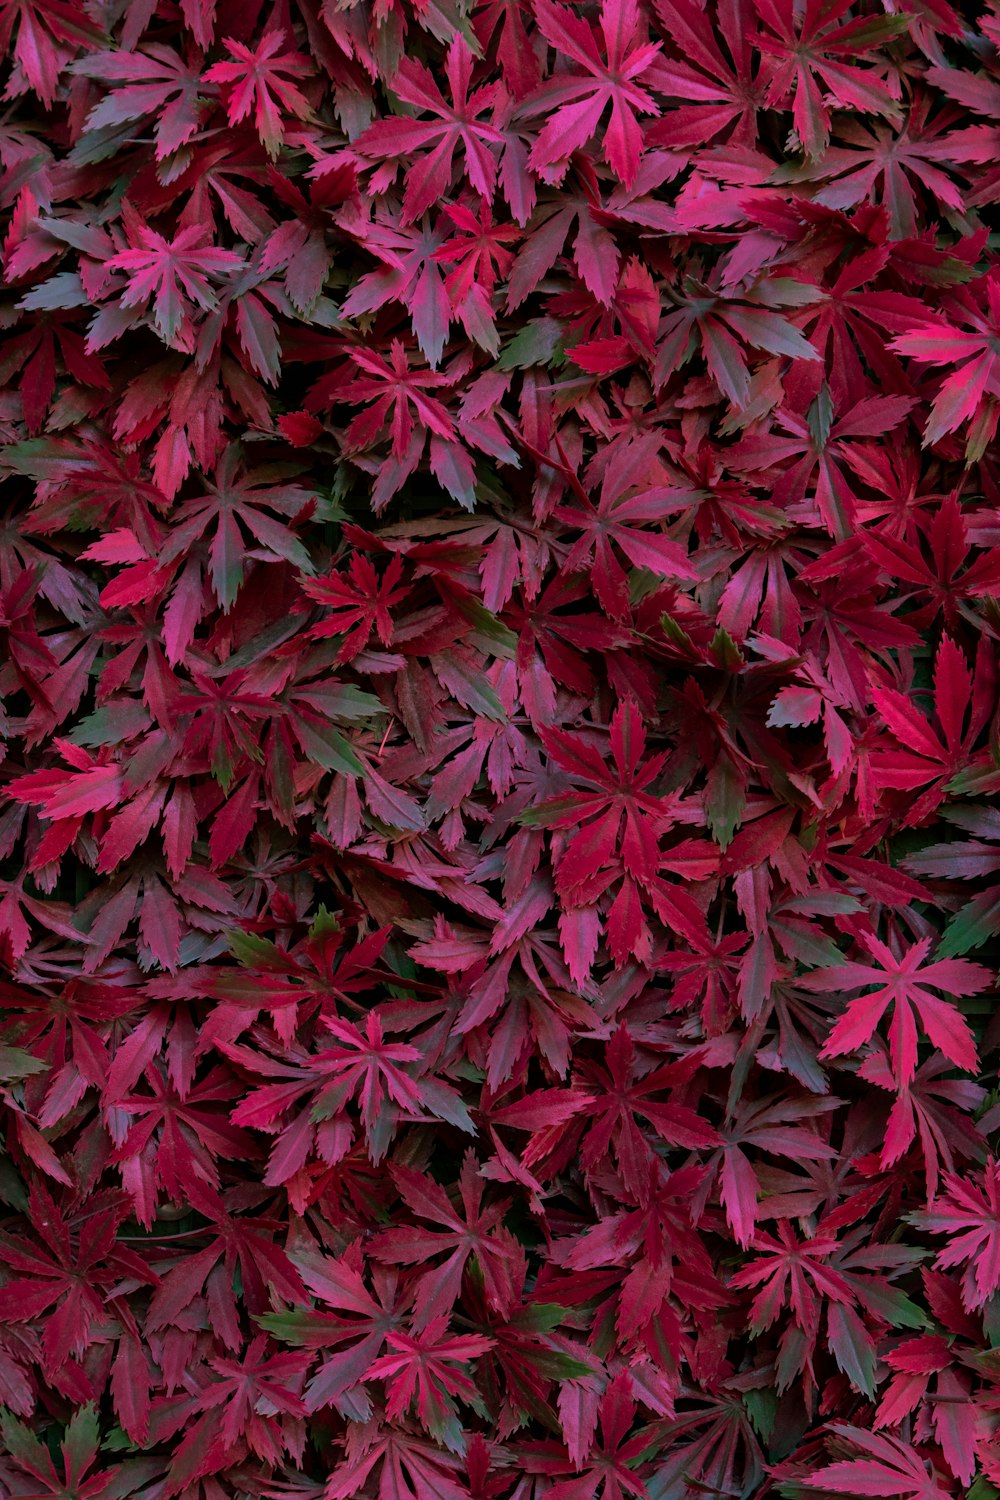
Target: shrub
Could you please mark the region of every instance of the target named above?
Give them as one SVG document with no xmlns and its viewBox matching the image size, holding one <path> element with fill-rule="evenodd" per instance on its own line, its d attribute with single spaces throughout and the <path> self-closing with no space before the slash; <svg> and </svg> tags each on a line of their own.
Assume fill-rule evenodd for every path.
<svg viewBox="0 0 1000 1500">
<path fill-rule="evenodd" d="M 344 0 L 0 0 L 5 57 L 0 646 L 0 1494 L 119 1500 L 650 1500 L 835 1494 L 995 1500 L 1000 1484 L 1000 1112 L 992 993 L 1000 918 L 996 644 L 1000 613 L 1000 262 L 997 245 L 1000 8 L 963 16 L 945 0 Z"/>
</svg>

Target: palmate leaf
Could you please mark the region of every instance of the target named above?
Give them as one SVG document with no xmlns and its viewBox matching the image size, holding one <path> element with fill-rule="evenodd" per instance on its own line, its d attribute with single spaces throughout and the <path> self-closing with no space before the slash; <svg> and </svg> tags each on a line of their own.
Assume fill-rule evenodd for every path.
<svg viewBox="0 0 1000 1500">
<path fill-rule="evenodd" d="M 212 485 L 208 486 L 205 494 L 184 503 L 178 518 L 178 525 L 160 560 L 169 562 L 186 551 L 195 540 L 210 532 L 211 538 L 208 551 L 210 575 L 218 601 L 224 610 L 232 608 L 244 577 L 248 534 L 254 543 L 308 573 L 313 567 L 307 550 L 287 525 L 275 520 L 272 512 L 291 520 L 314 507 L 317 498 L 302 486 L 269 484 L 267 473 L 242 470 L 242 450 L 235 446 L 225 453 Z"/>
<path fill-rule="evenodd" d="M 919 1497 L 923 1500 L 938 1500 L 949 1492 L 928 1469 L 918 1452 L 909 1445 L 893 1438 L 874 1434 L 844 1423 L 837 1423 L 833 1429 L 839 1438 L 846 1439 L 866 1457 L 842 1460 L 822 1467 L 810 1474 L 808 1485 L 822 1491 L 858 1496 L 877 1495 Z"/>
<path fill-rule="evenodd" d="M 937 990 L 956 997 L 976 995 L 993 981 L 989 969 L 962 959 L 938 959 L 925 964 L 931 941 L 923 938 L 898 957 L 876 938 L 865 936 L 861 939 L 873 963 L 849 961 L 804 976 L 798 983 L 807 990 L 826 992 L 864 988 L 868 992 L 849 1002 L 821 1051 L 821 1057 L 835 1057 L 858 1049 L 873 1037 L 885 1011 L 893 1007 L 888 1029 L 893 1072 L 900 1083 L 908 1083 L 915 1073 L 917 1054 L 917 1023 L 935 1046 L 958 1068 L 975 1072 L 979 1061 L 971 1029 L 956 1006 L 932 993 Z"/>
<path fill-rule="evenodd" d="M 190 322 L 195 309 L 210 313 L 218 306 L 217 284 L 242 267 L 238 255 L 209 245 L 204 229 L 196 225 L 182 231 L 172 242 L 142 222 L 134 212 L 125 222 L 132 248 L 120 252 L 107 264 L 125 273 L 128 283 L 119 303 L 122 308 L 150 309 L 155 330 L 164 343 L 190 349 L 194 345 Z M 99 315 L 90 332 L 90 349 L 100 349 L 105 341 L 105 326 Z"/>
<path fill-rule="evenodd" d="M 472 186 L 487 200 L 492 198 L 497 178 L 495 146 L 503 142 L 502 133 L 489 121 L 478 118 L 503 100 L 502 92 L 495 83 L 468 93 L 474 58 L 465 40 L 457 35 L 448 51 L 446 69 L 452 102 L 447 104 L 432 75 L 420 64 L 405 58 L 393 80 L 393 90 L 404 103 L 433 118 L 428 120 L 403 118 L 378 120 L 358 140 L 355 147 L 365 158 L 409 160 L 402 223 L 415 222 L 451 189 L 453 153 L 459 145 L 463 148 L 465 173 Z"/>
<path fill-rule="evenodd" d="M 1000 822 L 994 809 L 958 804 L 942 811 L 948 823 L 973 836 L 965 841 L 958 839 L 926 846 L 907 860 L 907 867 L 917 875 L 966 882 L 994 875 L 1000 870 L 1000 850 L 993 841 L 1000 838 Z M 942 957 L 961 955 L 985 944 L 1000 930 L 1000 890 L 992 883 L 965 903 L 949 918 L 937 950 Z"/>
<path fill-rule="evenodd" d="M 230 125 L 236 125 L 252 113 L 255 128 L 270 157 L 275 157 L 284 139 L 283 114 L 298 120 L 309 118 L 309 103 L 293 80 L 306 76 L 312 71 L 309 59 L 293 51 L 281 51 L 283 37 L 280 30 L 271 29 L 264 35 L 256 48 L 252 49 L 240 40 L 226 38 L 226 47 L 234 61 L 216 63 L 205 72 L 204 81 L 228 86 L 228 117 Z"/>
<path fill-rule="evenodd" d="M 527 105 L 538 113 L 555 111 L 539 134 L 529 162 L 544 173 L 562 175 L 573 152 L 586 145 L 596 133 L 609 104 L 612 110 L 603 135 L 603 155 L 619 180 L 630 188 L 638 172 L 643 138 L 637 116 L 660 113 L 650 92 L 648 74 L 654 69 L 661 45 L 644 41 L 636 0 L 604 0 L 600 15 L 601 44 L 590 26 L 550 0 L 541 0 L 534 11 L 544 39 L 574 65 L 574 72 L 540 86 Z"/>
<path fill-rule="evenodd" d="M 154 44 L 150 49 L 129 53 L 109 51 L 88 53 L 72 65 L 74 73 L 110 84 L 121 84 L 90 109 L 85 123 L 87 131 L 97 132 L 148 116 L 156 116 L 156 156 L 160 160 L 183 146 L 197 130 L 204 108 L 199 96 L 199 76 L 171 49 Z"/>
</svg>

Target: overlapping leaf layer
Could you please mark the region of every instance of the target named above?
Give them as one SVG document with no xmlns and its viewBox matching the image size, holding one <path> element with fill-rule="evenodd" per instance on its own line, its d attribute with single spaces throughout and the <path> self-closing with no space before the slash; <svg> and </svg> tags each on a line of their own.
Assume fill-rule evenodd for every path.
<svg viewBox="0 0 1000 1500">
<path fill-rule="evenodd" d="M 1000 904 L 997 632 L 1000 627 L 1000 5 L 899 0 L 0 0 L 3 63 L 0 414 L 0 1496 L 100 1500 L 747 1500 L 767 1493 L 993 1500 L 1000 1494 L 1000 1027 L 992 1021 Z"/>
</svg>

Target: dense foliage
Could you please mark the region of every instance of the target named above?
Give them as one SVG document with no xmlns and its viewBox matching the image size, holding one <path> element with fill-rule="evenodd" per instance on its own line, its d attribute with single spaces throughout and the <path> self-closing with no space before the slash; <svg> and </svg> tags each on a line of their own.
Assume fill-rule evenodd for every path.
<svg viewBox="0 0 1000 1500">
<path fill-rule="evenodd" d="M 992 1019 L 1000 914 L 998 655 L 1000 575 L 1000 0 L 960 10 L 945 0 L 2 0 L 0 421 L 0 1496 L 101 1500 L 646 1500 L 835 1495 L 994 1499 L 1000 1491 L 1000 1028 Z"/>
</svg>

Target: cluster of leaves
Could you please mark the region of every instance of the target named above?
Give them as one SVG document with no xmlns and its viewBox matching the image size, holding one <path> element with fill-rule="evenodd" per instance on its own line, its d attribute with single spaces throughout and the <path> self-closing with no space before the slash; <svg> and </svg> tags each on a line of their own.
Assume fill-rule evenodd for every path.
<svg viewBox="0 0 1000 1500">
<path fill-rule="evenodd" d="M 0 129 L 0 1126 L 0 1496 L 120 1500 L 696 1500 L 700 1497 L 1000 1495 L 1000 1027 L 991 1022 L 1000 919 L 1000 465 L 1000 0 L 959 10 L 945 0 L 1 0 L 5 106 Z"/>
</svg>

